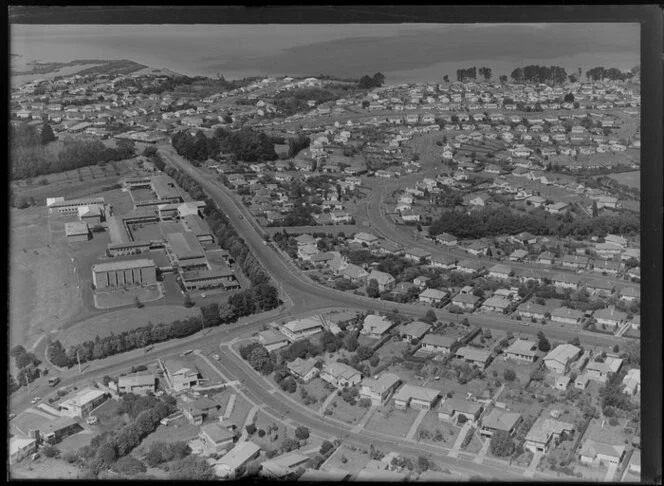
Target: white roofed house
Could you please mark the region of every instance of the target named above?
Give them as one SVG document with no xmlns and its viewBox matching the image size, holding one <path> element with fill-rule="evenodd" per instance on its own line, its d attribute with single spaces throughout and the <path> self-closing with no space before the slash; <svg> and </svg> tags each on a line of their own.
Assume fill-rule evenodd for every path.
<svg viewBox="0 0 664 486">
<path fill-rule="evenodd" d="M 546 307 L 538 304 L 533 303 L 529 301 L 519 305 L 517 309 L 517 314 L 523 318 L 534 318 L 539 320 L 544 319 L 548 311 Z"/>
<path fill-rule="evenodd" d="M 364 232 L 360 232 L 355 234 L 352 241 L 362 244 L 365 243 L 370 246 L 378 242 L 379 238 L 372 234 Z"/>
<path fill-rule="evenodd" d="M 391 394 L 401 383 L 401 379 L 396 374 L 390 373 L 382 373 L 381 375 L 375 378 L 365 378 L 361 381 L 359 396 L 362 398 L 367 398 L 371 400 L 373 405 L 382 405 L 388 400 Z"/>
<path fill-rule="evenodd" d="M 432 304 L 436 304 L 441 303 L 444 299 L 448 297 L 449 293 L 445 291 L 440 291 L 442 290 L 428 288 L 419 294 L 419 301 L 425 303 Z"/>
<path fill-rule="evenodd" d="M 366 278 L 367 282 L 369 282 L 374 279 L 377 281 L 379 290 L 382 292 L 391 289 L 394 285 L 396 281 L 393 276 L 388 273 L 379 271 L 374 269 Z"/>
<path fill-rule="evenodd" d="M 63 416 L 74 417 L 82 417 L 87 415 L 100 405 L 109 399 L 109 394 L 104 391 L 90 388 L 86 388 L 78 392 L 75 396 L 64 401 L 58 404 L 58 408 Z"/>
<path fill-rule="evenodd" d="M 577 359 L 582 353 L 581 349 L 573 345 L 565 343 L 557 346 L 546 355 L 543 359 L 543 361 L 547 369 L 558 374 L 563 375 L 569 371 L 570 364 Z"/>
<path fill-rule="evenodd" d="M 361 267 L 352 263 L 348 263 L 340 272 L 343 277 L 355 282 L 358 281 L 362 282 L 366 280 L 367 282 L 369 279 L 369 273 Z M 380 283 L 379 288 L 380 290 Z"/>
<path fill-rule="evenodd" d="M 431 252 L 424 250 L 420 248 L 411 248 L 406 250 L 404 256 L 407 259 L 419 263 L 423 258 L 429 262 L 431 257 Z"/>
<path fill-rule="evenodd" d="M 622 444 L 611 444 L 595 440 L 591 438 L 587 438 L 584 442 L 579 453 L 579 459 L 582 464 L 587 465 L 593 465 L 597 466 L 601 463 L 607 463 L 617 465 L 622 461 L 626 453 L 626 447 Z"/>
<path fill-rule="evenodd" d="M 502 280 L 509 279 L 512 269 L 508 266 L 501 264 L 497 264 L 489 269 L 488 276 L 492 278 L 500 279 Z"/>
<path fill-rule="evenodd" d="M 528 252 L 526 250 L 520 249 L 515 249 L 509 256 L 509 261 L 514 262 L 518 262 L 522 261 L 528 256 Z"/>
<path fill-rule="evenodd" d="M 459 293 L 452 298 L 452 304 L 465 310 L 471 310 L 475 308 L 480 299 L 480 297 L 470 294 Z"/>
<path fill-rule="evenodd" d="M 313 316 L 300 319 L 293 320 L 281 326 L 280 330 L 289 340 L 294 341 L 308 337 L 323 331 L 323 324 L 321 318 L 318 316 Z"/>
<path fill-rule="evenodd" d="M 537 345 L 535 342 L 521 339 L 517 339 L 504 351 L 505 359 L 512 359 L 520 361 L 533 362 L 537 359 Z"/>
<path fill-rule="evenodd" d="M 435 237 L 436 242 L 442 244 L 446 246 L 455 246 L 459 243 L 456 237 L 448 233 L 445 233 L 445 232 L 440 234 Z"/>
<path fill-rule="evenodd" d="M 632 396 L 640 392 L 641 380 L 640 369 L 633 368 L 628 371 L 626 375 L 623 379 L 622 383 L 624 387 L 623 392 L 628 395 Z"/>
<path fill-rule="evenodd" d="M 394 396 L 394 404 L 396 409 L 405 409 L 409 407 L 420 410 L 430 410 L 435 404 L 441 395 L 441 391 L 436 389 L 408 384 L 403 384 L 397 391 Z"/>
<path fill-rule="evenodd" d="M 363 326 L 360 334 L 377 339 L 381 338 L 388 330 L 394 326 L 394 323 L 383 316 L 372 314 L 368 314 L 363 321 Z"/>
<path fill-rule="evenodd" d="M 457 422 L 458 418 L 463 415 L 471 424 L 475 424 L 481 415 L 484 407 L 481 403 L 459 398 L 447 398 L 442 401 L 438 409 L 438 417 L 440 421 Z"/>
<path fill-rule="evenodd" d="M 456 268 L 456 258 L 446 255 L 433 255 L 430 260 L 429 265 L 434 268 L 451 269 Z"/>
<path fill-rule="evenodd" d="M 636 302 L 640 301 L 640 287 L 626 287 L 621 289 L 619 293 L 619 298 L 624 301 L 629 302 Z"/>
<path fill-rule="evenodd" d="M 343 363 L 335 362 L 331 362 L 324 365 L 320 373 L 320 377 L 324 380 L 337 388 L 342 388 L 348 386 L 352 386 L 359 383 L 362 379 L 362 375 L 359 371 L 352 367 Z"/>
<path fill-rule="evenodd" d="M 240 442 L 219 460 L 214 466 L 215 474 L 219 477 L 225 479 L 234 479 L 237 472 L 251 460 L 259 456 L 261 448 L 252 441 Z"/>
<path fill-rule="evenodd" d="M 156 389 L 156 377 L 152 374 L 135 374 L 118 377 L 118 391 L 121 393 L 131 393 L 141 395 L 146 394 L 149 392 L 155 393 Z"/>
</svg>

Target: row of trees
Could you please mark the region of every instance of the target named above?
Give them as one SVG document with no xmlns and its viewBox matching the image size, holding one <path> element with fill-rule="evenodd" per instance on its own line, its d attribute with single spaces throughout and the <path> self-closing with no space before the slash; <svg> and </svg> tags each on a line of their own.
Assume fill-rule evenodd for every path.
<svg viewBox="0 0 664 486">
<path fill-rule="evenodd" d="M 370 89 L 380 87 L 385 83 L 385 77 L 382 73 L 378 72 L 373 75 L 374 76 L 365 75 L 360 78 L 358 85 L 361 89 Z"/>
<path fill-rule="evenodd" d="M 477 238 L 490 237 L 507 234 L 517 234 L 521 232 L 529 232 L 536 235 L 557 235 L 562 237 L 573 236 L 578 238 L 594 236 L 602 237 L 609 233 L 624 234 L 631 234 L 639 231 L 640 223 L 638 216 L 630 213 L 610 214 L 604 214 L 591 218 L 581 216 L 576 218 L 565 217 L 566 215 L 551 217 L 545 214 L 514 214 L 507 208 L 496 208 L 475 212 L 471 214 L 455 211 L 444 211 L 437 219 L 433 221 L 429 229 L 429 235 L 434 236 L 444 232 L 450 233 L 459 238 Z"/>
<path fill-rule="evenodd" d="M 484 81 L 489 81 L 492 76 L 492 69 L 487 67 L 480 67 L 479 70 L 474 65 L 473 67 L 464 69 L 459 69 L 456 71 L 457 81 L 464 82 L 471 80 L 474 81 L 477 79 L 478 70 L 479 71 L 479 75 L 483 77 Z"/>
<path fill-rule="evenodd" d="M 550 83 L 563 85 L 569 78 L 566 70 L 559 66 L 550 66 L 550 67 L 535 65 L 530 65 L 523 67 L 518 67 L 511 72 L 510 76 L 516 83 Z"/>
<path fill-rule="evenodd" d="M 42 363 L 33 353 L 28 351 L 21 345 L 16 345 L 10 351 L 10 356 L 14 359 L 15 365 L 18 370 L 17 376 L 15 379 L 12 374 L 9 377 L 9 382 L 10 394 L 17 390 L 23 385 L 27 383 L 31 383 L 41 375 L 41 372 L 38 367 Z"/>
</svg>

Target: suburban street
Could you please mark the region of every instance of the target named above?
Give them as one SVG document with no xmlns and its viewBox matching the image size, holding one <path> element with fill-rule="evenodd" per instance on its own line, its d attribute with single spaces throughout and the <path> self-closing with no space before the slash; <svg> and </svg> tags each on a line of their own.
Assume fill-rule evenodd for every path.
<svg viewBox="0 0 664 486">
<path fill-rule="evenodd" d="M 160 151 L 167 161 L 186 173 L 197 181 L 226 214 L 230 221 L 243 237 L 252 252 L 280 287 L 290 298 L 293 304 L 290 311 L 295 314 L 324 307 L 354 307 L 387 311 L 398 309 L 400 313 L 411 316 L 423 316 L 430 307 L 419 304 L 402 304 L 378 300 L 339 291 L 316 283 L 304 276 L 274 248 L 263 244 L 264 240 L 252 224 L 253 218 L 247 209 L 236 201 L 229 190 L 220 183 L 212 182 L 208 175 L 193 167 L 176 154 L 171 146 L 161 146 Z M 579 337 L 589 344 L 610 346 L 624 341 L 612 335 L 584 331 L 577 326 L 566 327 L 553 324 L 523 324 L 518 321 L 496 315 L 468 315 L 469 324 L 490 328 L 510 330 L 516 333 L 536 334 L 540 330 L 544 330 L 549 338 L 564 341 Z M 458 320 L 458 315 L 434 308 L 439 319 Z"/>
</svg>

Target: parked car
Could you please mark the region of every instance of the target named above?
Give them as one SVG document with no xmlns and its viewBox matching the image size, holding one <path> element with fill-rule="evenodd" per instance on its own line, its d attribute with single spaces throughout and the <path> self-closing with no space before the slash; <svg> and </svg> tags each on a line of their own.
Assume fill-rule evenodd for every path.
<svg viewBox="0 0 664 486">
<path fill-rule="evenodd" d="M 213 359 L 214 359 L 218 361 L 220 360 L 220 356 L 218 354 L 214 354 L 212 355 Z"/>
<path fill-rule="evenodd" d="M 34 397 L 31 401 L 31 404 L 35 404 L 39 402 L 41 399 L 41 398 L 37 396 L 38 397 Z"/>
<path fill-rule="evenodd" d="M 97 423 L 98 423 L 98 419 L 96 416 L 92 415 L 86 419 L 86 423 L 89 425 L 93 425 Z"/>
</svg>

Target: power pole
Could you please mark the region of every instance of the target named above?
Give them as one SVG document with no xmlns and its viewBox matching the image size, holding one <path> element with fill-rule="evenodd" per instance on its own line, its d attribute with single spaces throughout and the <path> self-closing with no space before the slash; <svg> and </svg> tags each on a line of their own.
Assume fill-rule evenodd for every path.
<svg viewBox="0 0 664 486">
<path fill-rule="evenodd" d="M 82 374 L 81 367 L 79 352 L 77 349 L 77 358 L 78 364 L 79 374 Z"/>
<path fill-rule="evenodd" d="M 29 394 L 30 392 L 29 387 L 29 383 L 27 375 L 27 372 L 25 372 L 24 375 L 26 382 L 26 387 Z"/>
</svg>

